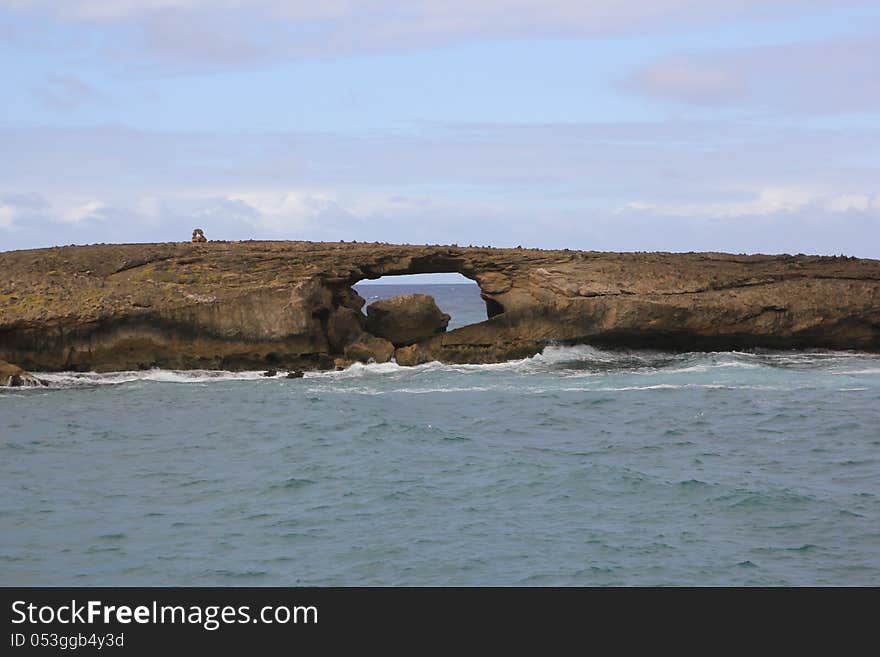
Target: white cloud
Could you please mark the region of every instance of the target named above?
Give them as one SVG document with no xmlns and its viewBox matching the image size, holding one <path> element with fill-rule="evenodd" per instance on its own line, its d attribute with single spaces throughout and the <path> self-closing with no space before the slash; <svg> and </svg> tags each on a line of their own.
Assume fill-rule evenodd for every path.
<svg viewBox="0 0 880 657">
<path fill-rule="evenodd" d="M 11 230 L 26 230 L 33 222 L 38 221 L 44 216 L 44 212 L 48 205 L 44 197 L 38 194 L 26 194 L 11 192 L 3 194 L 0 189 L 0 229 Z"/>
<path fill-rule="evenodd" d="M 15 212 L 13 208 L 4 204 L 0 204 L 0 228 L 11 228 L 15 218 Z"/>
<path fill-rule="evenodd" d="M 78 224 L 88 219 L 95 219 L 100 217 L 102 211 L 108 208 L 107 204 L 98 200 L 91 200 L 83 202 L 79 202 L 62 210 L 58 215 L 61 220 L 68 223 Z"/>
<path fill-rule="evenodd" d="M 226 200 L 233 202 L 242 202 L 254 210 L 260 226 L 275 232 L 296 231 L 314 227 L 322 215 L 341 209 L 336 200 L 324 193 L 311 191 L 282 191 L 273 193 L 261 192 L 244 192 L 230 195 Z"/>
<path fill-rule="evenodd" d="M 134 206 L 138 213 L 149 220 L 159 217 L 163 211 L 163 203 L 160 197 L 152 195 L 138 197 Z"/>
<path fill-rule="evenodd" d="M 811 7 L 840 5 L 846 0 L 691 0 L 635 0 L 628 2 L 613 0 L 593 0 L 586 2 L 575 0 L 425 0 L 416 3 L 409 0 L 324 0 L 319 3 L 308 0 L 111 0 L 66 0 L 63 4 L 53 0 L 0 0 L 0 7 L 45 10 L 71 17 L 113 20 L 164 10 L 191 11 L 201 10 L 218 11 L 242 10 L 295 20 L 322 20 L 373 15 L 374 20 L 414 22 L 427 19 L 436 24 L 455 26 L 536 23 L 576 24 L 581 26 L 606 27 L 641 23 L 662 17 L 683 21 L 740 14 L 751 9 L 764 16 L 776 10 L 802 11 Z"/>
<path fill-rule="evenodd" d="M 195 0 L 71 0 L 60 3 L 55 0 L 0 0 L 0 7 L 56 19 L 99 23 L 105 31 L 107 23 L 133 27 L 143 35 L 142 44 L 152 56 L 168 61 L 183 57 L 193 62 L 227 64 L 269 57 L 322 57 L 423 48 L 476 39 L 569 36 L 642 32 L 654 29 L 671 30 L 735 20 L 782 18 L 813 9 L 858 4 L 858 0 L 603 0 L 426 0 L 419 2 L 405 0 Z"/>
<path fill-rule="evenodd" d="M 880 195 L 877 195 L 872 198 L 870 194 L 842 194 L 827 200 L 827 206 L 830 211 L 835 212 L 845 212 L 850 210 L 865 211 L 876 205 L 880 208 Z"/>
<path fill-rule="evenodd" d="M 70 110 L 91 99 L 99 98 L 101 95 L 93 86 L 76 76 L 68 74 L 51 73 L 47 76 L 44 83 L 33 90 L 34 96 L 49 108 L 60 110 Z"/>
<path fill-rule="evenodd" d="M 880 80 L 875 62 L 880 60 L 880 35 L 861 32 L 823 41 L 739 49 L 721 52 L 708 51 L 675 56 L 652 63 L 635 72 L 623 85 L 626 89 L 647 95 L 690 104 L 779 109 L 794 114 L 853 112 L 880 112 Z"/>
<path fill-rule="evenodd" d="M 113 128 L 48 130 L 0 128 L 6 158 L 0 159 L 0 206 L 9 207 L 0 220 L 0 249 L 62 243 L 186 240 L 193 227 L 204 227 L 210 239 L 304 239 L 555 246 L 641 250 L 833 251 L 879 256 L 880 206 L 875 165 L 880 135 L 872 129 L 822 130 L 713 121 L 705 122 L 517 126 L 505 125 L 422 126 L 417 130 L 359 139 L 348 136 L 293 134 L 180 134 Z"/>
<path fill-rule="evenodd" d="M 868 212 L 875 208 L 880 208 L 880 194 L 874 195 L 867 193 L 837 193 L 810 187 L 773 186 L 746 192 L 750 198 L 746 200 L 703 203 L 668 203 L 639 200 L 626 203 L 615 210 L 617 214 L 639 212 L 661 216 L 687 217 L 702 219 L 731 219 L 795 213 L 816 209 L 821 209 L 826 213 L 836 214 L 851 211 Z"/>
<path fill-rule="evenodd" d="M 204 228 L 209 239 L 284 239 L 382 241 L 401 243 L 449 243 L 506 246 L 521 244 L 538 247 L 644 251 L 654 250 L 850 254 L 878 258 L 876 235 L 880 232 L 880 206 L 867 210 L 828 211 L 825 201 L 838 198 L 798 194 L 795 190 L 774 189 L 757 193 L 750 205 L 742 204 L 726 208 L 719 204 L 675 206 L 663 203 L 634 203 L 616 213 L 572 208 L 546 209 L 542 211 L 511 205 L 443 201 L 440 197 L 413 198 L 401 203 L 400 198 L 324 192 L 316 205 L 312 195 L 299 191 L 236 194 L 236 198 L 177 195 L 162 199 L 163 215 L 152 223 L 144 222 L 135 208 L 123 204 L 103 207 L 99 218 L 93 215 L 74 225 L 53 218 L 81 208 L 76 202 L 68 207 L 63 199 L 53 200 L 49 214 L 27 226 L 27 231 L 0 229 L 4 249 L 71 243 L 187 240 L 193 227 Z M 353 210 L 356 204 L 369 209 L 364 215 Z M 343 197 L 351 199 L 352 205 L 342 204 Z M 255 205 L 242 201 L 244 195 Z"/>
<path fill-rule="evenodd" d="M 731 100 L 742 96 L 746 90 L 745 80 L 737 71 L 709 63 L 681 61 L 672 60 L 656 63 L 641 70 L 628 81 L 626 86 L 644 93 L 670 97 L 699 104 L 715 104 Z"/>
</svg>

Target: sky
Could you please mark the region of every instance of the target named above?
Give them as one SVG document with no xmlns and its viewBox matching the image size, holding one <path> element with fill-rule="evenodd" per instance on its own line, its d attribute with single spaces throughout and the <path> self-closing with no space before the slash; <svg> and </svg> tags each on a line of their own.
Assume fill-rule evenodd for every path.
<svg viewBox="0 0 880 657">
<path fill-rule="evenodd" d="M 203 228 L 209 239 L 304 239 L 641 251 L 846 254 L 880 259 L 880 2 L 839 0 L 322 0 L 0 0 L 0 251 L 67 244 L 188 240 L 194 226 Z"/>
</svg>

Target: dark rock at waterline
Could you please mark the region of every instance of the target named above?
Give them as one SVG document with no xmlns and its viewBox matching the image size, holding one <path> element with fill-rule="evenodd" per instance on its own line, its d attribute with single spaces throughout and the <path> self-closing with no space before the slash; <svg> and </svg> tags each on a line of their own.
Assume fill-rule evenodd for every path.
<svg viewBox="0 0 880 657">
<path fill-rule="evenodd" d="M 389 341 L 396 347 L 407 346 L 445 331 L 451 318 L 440 310 L 431 296 L 424 294 L 405 294 L 377 301 L 367 307 L 366 331 Z"/>
<path fill-rule="evenodd" d="M 320 371 L 328 371 L 336 369 L 336 358 L 328 353 L 318 355 L 320 356 L 312 363 L 310 363 L 312 369 Z"/>
<path fill-rule="evenodd" d="M 5 361 L 0 360 L 0 387 L 19 387 L 42 386 L 48 385 L 46 383 L 19 367 Z"/>
<path fill-rule="evenodd" d="M 274 377 L 278 374 L 277 370 L 274 369 L 270 369 L 263 372 L 262 376 L 265 377 Z"/>
<path fill-rule="evenodd" d="M 286 378 L 290 379 L 303 378 L 305 373 L 301 370 L 295 370 L 289 371 Z"/>
</svg>

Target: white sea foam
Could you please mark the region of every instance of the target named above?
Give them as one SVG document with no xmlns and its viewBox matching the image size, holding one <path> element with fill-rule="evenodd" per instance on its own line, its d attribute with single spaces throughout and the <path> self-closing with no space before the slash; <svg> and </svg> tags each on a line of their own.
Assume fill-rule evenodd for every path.
<svg viewBox="0 0 880 657">
<path fill-rule="evenodd" d="M 607 351 L 588 345 L 561 346 L 551 345 L 532 358 L 526 360 L 536 360 L 548 363 L 555 363 L 585 360 L 601 362 L 612 362 L 620 359 L 621 355 L 627 354 L 631 352 L 617 352 Z"/>
<path fill-rule="evenodd" d="M 659 390 L 700 389 L 718 389 L 737 390 L 741 389 L 750 390 L 772 390 L 781 389 L 777 386 L 759 385 L 733 385 L 711 384 L 687 383 L 685 384 L 660 384 L 645 386 L 598 387 L 586 390 L 605 392 L 634 391 Z"/>
<path fill-rule="evenodd" d="M 375 395 L 400 394 L 426 394 L 492 392 L 514 392 L 520 395 L 538 395 L 550 393 L 582 393 L 586 394 L 597 393 L 700 389 L 739 390 L 765 390 L 800 389 L 797 387 L 765 385 L 733 385 L 686 383 L 679 384 L 666 383 L 641 386 L 636 385 L 626 386 L 576 386 L 556 387 L 536 386 L 514 386 L 502 384 L 487 386 L 462 386 L 406 388 L 383 389 L 378 387 L 332 385 L 321 388 L 320 393 L 339 394 Z M 864 388 L 852 388 L 840 390 L 867 390 Z"/>
<path fill-rule="evenodd" d="M 319 389 L 323 393 L 353 394 L 368 395 L 406 394 L 463 393 L 486 392 L 507 389 L 511 389 L 507 386 L 470 386 L 426 387 L 381 389 L 374 387 L 332 385 Z M 517 388 L 516 390 L 527 394 L 535 391 L 529 388 Z"/>
<path fill-rule="evenodd" d="M 563 346 L 551 345 L 533 357 L 489 364 L 445 364 L 435 361 L 411 367 L 400 366 L 396 362 L 363 364 L 356 363 L 343 370 L 306 372 L 305 378 L 314 383 L 337 381 L 341 383 L 357 380 L 389 381 L 399 379 L 411 384 L 399 390 L 418 394 L 422 392 L 451 391 L 453 389 L 434 385 L 434 374 L 476 374 L 509 373 L 523 376 L 546 375 L 571 379 L 594 379 L 615 374 L 643 376 L 724 374 L 725 381 L 661 384 L 654 386 L 633 386 L 613 389 L 660 389 L 664 386 L 682 385 L 701 386 L 723 386 L 737 384 L 726 380 L 738 370 L 783 369 L 807 370 L 817 368 L 834 375 L 880 375 L 880 367 L 865 367 L 867 360 L 880 362 L 880 355 L 854 352 L 811 351 L 805 352 L 706 352 L 671 353 L 645 350 L 606 350 L 587 345 Z M 266 380 L 262 371 L 237 372 L 204 370 L 152 370 L 103 373 L 57 372 L 35 374 L 53 387 L 114 385 L 143 381 L 182 384 Z M 416 385 L 427 378 L 431 378 L 431 385 Z M 281 371 L 275 378 L 285 378 L 287 372 Z M 480 391 L 479 387 L 461 389 Z M 345 390 L 353 392 L 349 384 Z"/>
<path fill-rule="evenodd" d="M 215 370 L 187 370 L 183 371 L 173 370 L 152 369 L 140 371 L 126 371 L 105 373 L 87 372 L 68 372 L 34 373 L 37 377 L 47 382 L 50 386 L 63 387 L 99 385 L 112 385 L 142 381 L 147 381 L 190 384 L 216 381 L 253 380 L 264 378 L 262 372 L 253 371 L 247 372 L 235 372 Z"/>
</svg>

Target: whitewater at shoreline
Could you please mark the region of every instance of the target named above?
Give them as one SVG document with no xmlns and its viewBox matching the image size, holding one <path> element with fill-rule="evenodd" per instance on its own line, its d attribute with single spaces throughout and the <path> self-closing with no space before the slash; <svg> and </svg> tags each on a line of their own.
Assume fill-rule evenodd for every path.
<svg viewBox="0 0 880 657">
<path fill-rule="evenodd" d="M 652 375 L 661 372 L 669 374 L 703 373 L 726 368 L 799 370 L 820 369 L 837 375 L 880 374 L 880 354 L 865 352 L 832 350 L 695 352 L 672 353 L 649 350 L 606 350 L 584 345 L 572 346 L 549 346 L 533 357 L 490 364 L 446 364 L 435 362 L 403 367 L 394 362 L 378 364 L 355 363 L 342 370 L 304 372 L 304 378 L 312 381 L 385 378 L 415 378 L 438 372 L 457 373 L 476 373 L 507 372 L 520 375 L 549 374 L 567 378 L 583 378 L 612 373 L 626 373 Z M 34 372 L 35 376 L 47 383 L 50 389 L 100 385 L 118 385 L 142 381 L 189 384 L 234 381 L 256 381 L 286 379 L 288 372 L 282 369 L 272 376 L 266 376 L 266 371 L 184 370 L 151 369 L 147 370 L 98 373 L 94 372 Z M 47 391 L 45 387 L 14 389 L 21 392 Z"/>
</svg>

